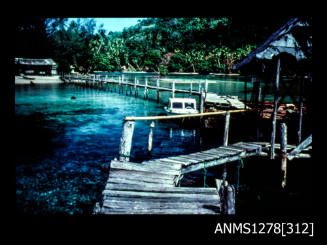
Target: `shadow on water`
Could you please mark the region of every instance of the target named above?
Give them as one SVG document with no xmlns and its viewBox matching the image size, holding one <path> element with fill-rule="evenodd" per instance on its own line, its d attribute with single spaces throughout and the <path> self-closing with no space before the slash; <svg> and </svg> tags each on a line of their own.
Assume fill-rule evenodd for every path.
<svg viewBox="0 0 327 245">
<path fill-rule="evenodd" d="M 44 113 L 37 112 L 27 115 L 15 115 L 14 126 L 14 133 L 16 157 L 16 165 L 24 164 L 29 163 L 33 163 L 30 161 L 26 161 L 26 158 L 30 160 L 38 156 L 40 161 L 43 157 L 47 157 L 55 152 L 56 148 L 65 146 L 64 142 L 54 142 L 53 139 L 57 136 L 63 133 L 64 128 L 55 121 L 53 120 L 48 120 L 47 116 Z M 23 161 L 20 160 L 21 157 Z"/>
</svg>

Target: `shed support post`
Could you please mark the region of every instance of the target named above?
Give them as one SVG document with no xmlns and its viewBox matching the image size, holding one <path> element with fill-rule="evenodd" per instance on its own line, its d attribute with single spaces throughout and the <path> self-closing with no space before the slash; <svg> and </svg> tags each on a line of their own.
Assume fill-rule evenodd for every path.
<svg viewBox="0 0 327 245">
<path fill-rule="evenodd" d="M 272 118 L 272 123 L 271 142 L 271 146 L 270 155 L 270 159 L 275 159 L 275 145 L 276 127 L 276 119 L 278 107 L 279 88 L 280 69 L 280 57 L 278 57 L 277 63 L 277 67 L 275 85 L 275 91 L 274 102 L 274 106 Z"/>
<path fill-rule="evenodd" d="M 303 110 L 303 101 L 304 85 L 304 76 L 301 81 L 300 88 L 300 95 L 299 112 L 299 126 L 297 134 L 298 134 L 298 144 L 302 143 L 301 142 L 302 136 L 302 126 Z"/>
<path fill-rule="evenodd" d="M 285 188 L 286 184 L 287 166 L 287 156 L 286 158 L 287 150 L 287 128 L 285 123 L 282 123 L 281 126 L 281 163 L 282 181 L 282 185 L 281 183 L 282 188 Z"/>
</svg>

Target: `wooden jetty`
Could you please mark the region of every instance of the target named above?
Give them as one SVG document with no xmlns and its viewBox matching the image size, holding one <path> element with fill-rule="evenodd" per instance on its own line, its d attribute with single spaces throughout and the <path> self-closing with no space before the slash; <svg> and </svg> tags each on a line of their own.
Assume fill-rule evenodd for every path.
<svg viewBox="0 0 327 245">
<path fill-rule="evenodd" d="M 101 203 L 97 203 L 94 209 L 94 214 L 222 214 L 235 214 L 235 188 L 227 182 L 226 178 L 220 179 L 216 179 L 216 188 L 208 187 L 179 187 L 181 180 L 185 174 L 215 166 L 224 165 L 245 158 L 253 156 L 268 156 L 272 145 L 268 142 L 240 142 L 228 145 L 228 138 L 230 114 L 238 111 L 230 111 L 225 112 L 226 116 L 224 132 L 224 141 L 222 146 L 216 148 L 188 154 L 148 160 L 141 163 L 129 162 L 135 120 L 166 120 L 170 116 L 144 117 L 126 117 L 124 121 L 122 135 L 120 143 L 119 160 L 111 160 L 109 175 Z M 282 144 L 274 144 L 274 149 L 282 149 L 282 169 L 284 176 L 282 186 L 286 186 L 286 174 L 285 155 L 289 161 L 296 157 L 311 157 L 311 155 L 300 153 L 311 149 L 312 135 L 311 135 L 298 146 L 287 145 L 287 141 L 283 139 Z M 151 147 L 146 148 L 151 151 L 154 123 L 151 123 L 148 144 L 151 142 Z M 196 116 L 197 115 L 179 115 L 170 117 L 192 116 Z M 198 116 L 205 116 L 209 113 L 199 113 Z M 283 125 L 282 129 L 285 134 L 286 125 Z M 291 152 L 287 154 L 287 150 L 291 150 Z"/>
<path fill-rule="evenodd" d="M 142 84 L 135 78 L 133 82 L 126 80 L 124 80 L 124 76 L 120 76 L 115 78 L 109 78 L 108 76 L 104 76 L 100 77 L 99 75 L 88 76 L 84 76 L 75 74 L 69 74 L 67 75 L 62 75 L 62 80 L 73 84 L 96 88 L 104 89 L 110 89 L 110 91 L 117 91 L 117 89 L 119 93 L 124 93 L 124 87 L 126 94 L 132 95 L 134 89 L 134 95 L 138 97 L 138 88 L 144 88 L 144 98 L 148 98 L 148 93 L 151 89 L 157 91 L 157 101 L 159 101 L 160 96 L 160 92 L 171 92 L 173 98 L 175 95 L 175 93 L 184 93 L 192 95 L 201 95 L 201 83 L 199 83 L 198 90 L 194 90 L 192 84 L 190 84 L 190 90 L 180 89 L 176 89 L 174 80 L 169 87 L 160 86 L 160 79 L 156 79 L 155 85 L 150 85 L 146 78 L 144 84 Z M 204 87 L 204 93 L 207 93 L 208 89 L 208 83 L 206 79 Z"/>
</svg>

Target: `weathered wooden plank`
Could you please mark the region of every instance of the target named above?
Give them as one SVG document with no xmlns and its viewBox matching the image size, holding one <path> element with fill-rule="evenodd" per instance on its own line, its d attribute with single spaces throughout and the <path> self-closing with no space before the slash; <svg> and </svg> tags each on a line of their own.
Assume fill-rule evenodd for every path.
<svg viewBox="0 0 327 245">
<path fill-rule="evenodd" d="M 204 161 L 207 159 L 213 158 L 211 157 L 209 158 L 208 156 L 204 156 L 199 154 L 188 154 L 190 155 L 186 155 L 178 156 L 184 158 L 188 160 L 188 163 L 192 163 L 191 164 L 199 162 Z"/>
<path fill-rule="evenodd" d="M 181 158 L 177 156 L 173 156 L 175 157 L 169 157 L 165 159 L 173 160 L 177 161 L 183 164 L 184 165 L 189 163 L 193 163 L 192 162 L 191 160 L 186 160 L 188 159 Z"/>
<path fill-rule="evenodd" d="M 157 160 L 168 162 L 170 162 L 174 164 L 181 164 L 182 165 L 186 163 L 184 161 L 172 159 L 172 157 L 168 157 L 168 158 L 159 159 Z"/>
<path fill-rule="evenodd" d="M 257 146 L 249 145 L 242 143 L 237 143 L 230 146 L 235 147 L 240 147 L 240 149 L 245 149 L 247 151 L 259 151 L 261 148 L 261 146 Z"/>
<path fill-rule="evenodd" d="M 161 159 L 157 159 L 159 160 L 154 160 L 142 162 L 142 164 L 147 165 L 145 166 L 149 165 L 153 165 L 156 166 L 170 169 L 179 170 L 181 169 L 181 164 L 172 164 L 171 162 L 167 162 Z"/>
<path fill-rule="evenodd" d="M 216 188 L 212 188 L 192 187 L 167 187 L 165 186 L 161 187 L 149 185 L 144 185 L 136 184 L 138 185 L 124 184 L 112 183 L 108 183 L 105 187 L 106 190 L 117 190 L 126 191 L 124 190 L 133 191 L 151 192 L 168 193 L 183 193 L 187 194 L 188 193 L 194 194 L 201 193 L 199 194 L 213 195 L 217 195 L 217 191 Z"/>
<path fill-rule="evenodd" d="M 149 212 L 156 209 L 167 210 L 167 209 L 178 210 L 182 210 L 191 209 L 195 210 L 195 212 L 200 210 L 205 211 L 212 213 L 216 213 L 220 211 L 220 205 L 213 203 L 210 205 L 204 203 L 198 202 L 184 202 L 156 202 L 142 201 L 138 201 L 116 200 L 104 200 L 102 208 L 106 208 L 123 211 L 124 210 L 136 210 L 140 211 L 143 210 Z"/>
<path fill-rule="evenodd" d="M 196 157 L 187 155 L 179 155 L 178 157 L 179 159 L 183 159 L 184 161 L 184 165 L 193 164 L 199 162 L 199 159 L 196 159 Z"/>
<path fill-rule="evenodd" d="M 241 150 L 245 152 L 257 151 L 258 149 L 245 146 L 241 145 L 229 145 L 228 147 L 231 149 L 237 149 Z"/>
<path fill-rule="evenodd" d="M 253 147 L 257 147 L 262 149 L 264 146 L 265 145 L 261 145 L 249 142 L 242 142 L 242 145 L 253 146 Z"/>
<path fill-rule="evenodd" d="M 228 146 L 229 147 L 220 147 L 216 149 L 213 149 L 218 152 L 216 153 L 224 154 L 228 157 L 229 156 L 237 155 L 243 153 L 244 151 L 244 150 L 233 148 L 232 148 Z"/>
<path fill-rule="evenodd" d="M 144 178 L 152 179 L 173 180 L 175 177 L 175 175 L 167 175 L 159 174 L 151 172 L 139 171 L 120 170 L 110 170 L 109 177 L 109 178 L 113 177 L 128 178 L 128 179 L 139 178 L 139 179 Z"/>
<path fill-rule="evenodd" d="M 229 155 L 230 154 L 225 152 L 225 151 L 214 148 L 215 149 L 212 149 L 204 151 L 206 154 L 214 155 L 220 157 L 224 157 Z"/>
<path fill-rule="evenodd" d="M 210 209 L 200 209 L 202 208 L 194 209 L 182 209 L 184 208 L 178 209 L 161 209 L 163 208 L 147 210 L 139 209 L 132 210 L 130 209 L 114 209 L 102 208 L 100 214 L 162 214 L 166 215 L 185 214 L 213 214 L 218 215 L 219 213 L 215 211 L 211 211 Z"/>
<path fill-rule="evenodd" d="M 235 153 L 239 153 L 245 151 L 237 148 L 233 148 L 230 144 L 229 146 L 221 146 L 218 148 L 216 149 L 219 150 L 220 150 L 233 153 L 233 152 Z"/>
<path fill-rule="evenodd" d="M 208 201 L 219 202 L 219 199 L 218 195 L 209 195 L 201 193 L 174 193 L 168 192 L 170 193 L 164 193 L 156 191 L 151 192 L 139 191 L 130 191 L 110 190 L 104 190 L 102 193 L 106 199 L 110 197 L 116 197 L 137 198 L 145 198 L 143 199 L 150 198 L 156 199 L 175 200 L 194 200 L 203 201 L 201 200 Z"/>
<path fill-rule="evenodd" d="M 176 210 L 181 209 L 206 209 L 209 211 L 216 211 L 220 210 L 220 205 L 216 204 L 213 203 L 212 205 L 204 204 L 200 202 L 187 202 L 147 202 L 149 201 L 141 202 L 132 202 L 124 200 L 106 200 L 102 203 L 104 208 L 118 209 L 143 210 L 147 210 L 149 211 L 153 209 L 172 209 Z"/>
<path fill-rule="evenodd" d="M 179 175 L 181 171 L 177 170 L 159 167 L 154 165 L 148 165 L 137 163 L 123 162 L 115 161 L 111 161 L 110 165 L 110 169 L 121 169 L 135 171 L 150 172 L 159 173 L 165 175 Z"/>
<path fill-rule="evenodd" d="M 181 172 L 184 174 L 191 172 L 197 171 L 204 168 L 204 166 L 207 168 L 220 165 L 225 163 L 228 162 L 235 161 L 239 160 L 239 159 L 241 155 L 236 155 L 234 156 L 226 157 L 210 161 L 203 163 L 196 164 L 184 167 Z"/>
<path fill-rule="evenodd" d="M 107 184 L 117 184 L 136 185 L 146 185 L 160 187 L 165 187 L 163 186 L 171 187 L 175 187 L 175 185 L 173 181 L 171 180 L 166 180 L 149 178 L 135 179 L 123 178 L 109 177 Z"/>
</svg>

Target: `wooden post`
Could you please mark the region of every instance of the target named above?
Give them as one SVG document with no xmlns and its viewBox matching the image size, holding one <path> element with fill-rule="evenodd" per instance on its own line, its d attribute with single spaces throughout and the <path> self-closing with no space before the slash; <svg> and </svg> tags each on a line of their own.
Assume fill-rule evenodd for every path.
<svg viewBox="0 0 327 245">
<path fill-rule="evenodd" d="M 201 86 L 200 95 L 200 113 L 203 113 L 204 111 L 204 98 L 203 93 L 203 89 Z"/>
<path fill-rule="evenodd" d="M 223 142 L 223 146 L 227 146 L 228 144 L 229 127 L 230 123 L 230 111 L 226 111 L 225 121 L 224 134 Z M 225 182 L 227 175 L 227 166 L 226 162 L 223 166 L 223 175 L 222 177 Z"/>
<path fill-rule="evenodd" d="M 247 95 L 247 79 L 245 79 L 244 86 L 244 109 L 246 109 Z"/>
<path fill-rule="evenodd" d="M 159 91 L 160 84 L 159 79 L 156 80 L 157 94 L 157 103 L 159 103 L 160 99 L 160 89 Z"/>
<path fill-rule="evenodd" d="M 282 188 L 285 188 L 286 184 L 287 166 L 287 156 L 286 158 L 287 152 L 287 128 L 285 123 L 282 123 L 281 126 L 281 163 L 282 180 L 282 185 L 281 183 Z"/>
<path fill-rule="evenodd" d="M 119 95 L 121 91 L 121 80 L 119 76 L 118 79 L 118 83 Z"/>
<path fill-rule="evenodd" d="M 208 82 L 206 77 L 205 84 L 205 100 L 207 98 L 208 88 Z"/>
<path fill-rule="evenodd" d="M 235 214 L 235 189 L 232 185 L 228 185 L 227 188 L 227 210 L 226 214 Z"/>
<path fill-rule="evenodd" d="M 298 134 L 298 144 L 302 143 L 301 142 L 302 136 L 302 126 L 303 110 L 303 100 L 304 84 L 304 76 L 301 80 L 300 89 L 300 95 L 299 112 L 299 126 L 297 134 Z"/>
<path fill-rule="evenodd" d="M 137 81 L 135 76 L 134 83 L 134 95 L 136 98 L 136 91 L 137 85 L 136 87 Z"/>
<path fill-rule="evenodd" d="M 148 85 L 148 81 L 146 77 L 145 81 L 144 94 L 144 99 L 148 98 L 148 91 L 147 87 Z"/>
<path fill-rule="evenodd" d="M 134 128 L 135 121 L 131 120 L 124 120 L 123 124 L 123 128 L 122 135 L 120 139 L 119 157 L 119 161 L 129 161 L 132 144 L 132 139 Z"/>
<path fill-rule="evenodd" d="M 277 63 L 277 67 L 275 85 L 275 91 L 274 102 L 274 106 L 272 118 L 272 123 L 271 142 L 271 146 L 270 155 L 270 159 L 275 159 L 275 145 L 276 127 L 276 119 L 278 107 L 278 99 L 279 85 L 280 67 L 280 57 L 278 57 Z"/>
<path fill-rule="evenodd" d="M 192 86 L 192 82 L 191 80 L 190 87 L 190 95 L 192 95 L 192 88 L 193 90 Z"/>
<path fill-rule="evenodd" d="M 147 152 L 149 156 L 151 153 L 152 147 L 153 137 L 153 133 L 155 125 L 155 123 L 153 120 L 150 125 L 150 132 L 148 138 L 148 147 Z"/>
<path fill-rule="evenodd" d="M 221 213 L 224 214 L 235 214 L 235 191 L 234 187 L 228 184 L 228 181 L 219 179 L 216 179 L 216 186 L 220 200 L 221 208 Z"/>
<path fill-rule="evenodd" d="M 225 120 L 224 136 L 223 141 L 223 146 L 227 146 L 228 144 L 229 127 L 230 123 L 230 111 L 226 111 Z"/>
<path fill-rule="evenodd" d="M 175 82 L 173 79 L 172 88 L 172 93 L 171 97 L 174 98 L 175 98 Z"/>
</svg>

